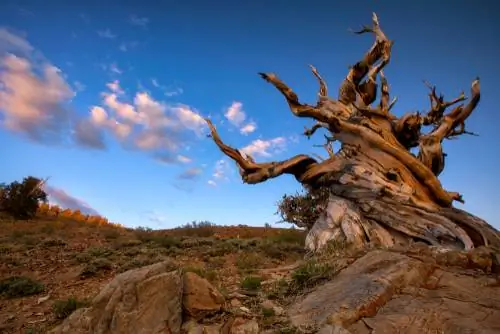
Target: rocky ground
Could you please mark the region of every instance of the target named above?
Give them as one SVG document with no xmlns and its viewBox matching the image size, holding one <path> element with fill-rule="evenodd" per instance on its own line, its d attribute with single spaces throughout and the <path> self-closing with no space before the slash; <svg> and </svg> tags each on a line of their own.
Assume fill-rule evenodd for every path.
<svg viewBox="0 0 500 334">
<path fill-rule="evenodd" d="M 7 333 L 181 333 L 354 333 L 500 333 L 500 258 L 497 251 L 483 246 L 470 252 L 444 251 L 420 243 L 391 249 L 371 248 L 356 250 L 342 243 L 331 243 L 322 253 L 310 256 L 302 251 L 304 232 L 290 229 L 255 228 L 243 227 L 218 228 L 199 227 L 157 232 L 142 230 L 127 230 L 109 226 L 94 226 L 68 221 L 37 221 L 30 222 L 2 223 L 0 285 L 0 333 Z"/>
<path fill-rule="evenodd" d="M 0 333 L 43 333 L 58 324 L 75 308 L 88 304 L 104 285 L 118 274 L 132 269 L 168 260 L 175 261 L 177 265 L 187 271 L 194 272 L 208 280 L 220 291 L 224 293 L 238 289 L 242 284 L 257 284 L 274 274 L 265 270 L 295 263 L 305 255 L 303 250 L 304 234 L 299 230 L 240 226 L 224 227 L 200 227 L 154 232 L 143 229 L 128 230 L 109 225 L 97 225 L 65 219 L 47 218 L 15 222 L 3 217 L 0 224 Z"/>
</svg>

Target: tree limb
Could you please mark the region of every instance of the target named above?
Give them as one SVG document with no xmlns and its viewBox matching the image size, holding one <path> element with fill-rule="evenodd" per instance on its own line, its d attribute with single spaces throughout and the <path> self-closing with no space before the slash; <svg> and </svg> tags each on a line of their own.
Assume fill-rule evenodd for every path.
<svg viewBox="0 0 500 334">
<path fill-rule="evenodd" d="M 379 24 L 377 15 L 373 12 L 372 17 L 372 27 L 364 26 L 362 30 L 353 32 L 359 34 L 369 32 L 375 34 L 376 39 L 373 45 L 360 61 L 351 67 L 347 75 L 339 89 L 338 100 L 347 105 L 356 102 L 358 92 L 366 95 L 361 99 L 373 102 L 376 89 L 373 84 L 377 85 L 374 80 L 368 80 L 364 86 L 360 87 L 362 79 L 372 70 L 374 75 L 382 70 L 384 66 L 390 62 L 391 49 L 393 42 L 388 39 L 381 29 Z M 382 60 L 378 67 L 372 68 L 378 60 Z"/>
<path fill-rule="evenodd" d="M 304 183 L 312 182 L 320 176 L 330 171 L 338 165 L 333 164 L 329 159 L 319 163 L 314 159 L 306 155 L 297 155 L 287 160 L 277 162 L 261 163 L 257 163 L 250 157 L 244 157 L 238 150 L 223 143 L 213 124 L 209 119 L 205 119 L 209 127 L 211 132 L 210 136 L 222 152 L 236 162 L 240 170 L 240 174 L 244 183 L 254 184 L 263 182 L 271 178 L 277 177 L 283 174 L 292 174 L 299 182 Z"/>
<path fill-rule="evenodd" d="M 456 107 L 442 118 L 439 124 L 431 133 L 420 138 L 418 159 L 426 166 L 437 176 L 444 170 L 445 164 L 445 156 L 442 147 L 442 143 L 443 139 L 457 136 L 466 133 L 465 128 L 465 121 L 470 115 L 480 101 L 480 86 L 479 77 L 471 84 L 471 97 L 465 106 L 461 105 Z M 448 103 L 448 104 L 452 104 L 453 101 Z M 455 130 L 458 126 L 459 130 Z"/>
</svg>

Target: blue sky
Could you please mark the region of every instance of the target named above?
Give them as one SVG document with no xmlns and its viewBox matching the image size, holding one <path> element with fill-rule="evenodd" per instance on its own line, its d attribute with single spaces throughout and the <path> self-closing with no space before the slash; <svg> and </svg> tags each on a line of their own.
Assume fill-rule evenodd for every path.
<svg viewBox="0 0 500 334">
<path fill-rule="evenodd" d="M 243 185 L 233 162 L 227 160 L 207 137 L 201 117 L 211 116 L 226 143 L 251 152 L 258 161 L 284 159 L 298 153 L 324 153 L 311 145 L 322 144 L 321 135 L 309 140 L 299 135 L 311 121 L 294 118 L 280 94 L 258 77 L 257 72 L 275 72 L 298 93 L 302 101 L 315 102 L 318 83 L 309 71 L 308 64 L 314 64 L 326 80 L 333 95 L 351 65 L 371 46 L 373 36 L 353 36 L 347 29 L 370 23 L 371 12 L 376 11 L 387 35 L 395 41 L 391 63 L 385 71 L 393 95 L 398 96 L 395 114 L 429 108 L 428 91 L 421 80 L 429 80 L 451 100 L 463 90 L 467 93 L 474 77 L 481 76 L 482 101 L 467 123 L 468 130 L 480 133 L 480 137 L 465 137 L 446 143 L 447 167 L 441 178 L 446 189 L 463 193 L 466 203 L 463 207 L 499 228 L 498 193 L 499 181 L 495 176 L 500 135 L 495 117 L 498 113 L 498 70 L 496 66 L 500 44 L 500 24 L 495 18 L 497 10 L 491 1 L 477 1 L 473 7 L 467 1 L 454 1 L 452 6 L 433 1 L 383 2 L 357 1 L 356 6 L 328 1 L 257 1 L 241 3 L 230 1 L 5 1 L 0 2 L 1 89 L 14 92 L 8 100 L 0 100 L 1 181 L 9 182 L 30 175 L 49 178 L 53 201 L 101 214 L 116 222 L 129 226 L 173 227 L 193 220 L 209 220 L 219 224 L 239 224 L 260 225 L 278 220 L 275 204 L 283 194 L 295 192 L 301 186 L 291 177 L 285 176 L 257 185 Z"/>
</svg>

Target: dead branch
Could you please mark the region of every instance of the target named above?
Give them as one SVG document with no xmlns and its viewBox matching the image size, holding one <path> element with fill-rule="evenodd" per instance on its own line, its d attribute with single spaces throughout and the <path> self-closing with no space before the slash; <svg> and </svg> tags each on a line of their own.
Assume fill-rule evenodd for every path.
<svg viewBox="0 0 500 334">
<path fill-rule="evenodd" d="M 243 182 L 250 184 L 254 184 L 263 182 L 271 178 L 277 177 L 283 174 L 289 174 L 294 175 L 297 180 L 302 183 L 306 183 L 311 182 L 323 174 L 331 171 L 331 163 L 327 160 L 321 163 L 319 163 L 314 159 L 306 155 L 297 155 L 287 160 L 278 162 L 260 163 L 256 163 L 249 155 L 245 158 L 238 150 L 223 143 L 213 124 L 209 119 L 205 119 L 211 131 L 211 136 L 213 140 L 222 152 L 236 162 L 239 167 Z"/>
<path fill-rule="evenodd" d="M 446 109 L 455 104 L 463 101 L 467 99 L 466 98 L 463 91 L 455 100 L 449 101 L 444 101 L 444 97 L 441 93 L 439 97 L 436 92 L 436 86 L 432 85 L 428 82 L 424 80 L 424 84 L 430 89 L 429 97 L 431 106 L 430 112 L 429 110 L 424 118 L 423 116 L 422 123 L 424 125 L 429 125 L 433 124 L 437 125 L 441 120 Z"/>
<path fill-rule="evenodd" d="M 323 147 L 327 152 L 330 158 L 335 158 L 335 153 L 333 147 L 333 143 L 337 140 L 333 137 L 330 137 L 326 135 L 324 135 L 326 141 L 324 144 L 320 145 L 312 145 L 315 147 Z"/>
<path fill-rule="evenodd" d="M 325 123 L 320 122 L 316 122 L 311 128 L 304 127 L 305 131 L 304 129 L 303 135 L 307 136 L 308 138 L 309 139 L 315 132 L 321 128 L 325 128 L 328 129 L 329 127 L 329 125 Z"/>
<path fill-rule="evenodd" d="M 437 176 L 444 170 L 445 164 L 445 158 L 442 147 L 442 139 L 455 137 L 466 133 L 465 128 L 465 121 L 470 115 L 480 101 L 480 86 L 479 77 L 471 84 L 471 97 L 465 106 L 461 105 L 456 107 L 442 118 L 439 124 L 431 133 L 420 138 L 419 152 L 418 159 L 426 166 Z M 448 102 L 448 104 L 452 104 L 452 102 Z"/>
<path fill-rule="evenodd" d="M 372 27 L 364 26 L 362 30 L 353 33 L 360 34 L 368 32 L 375 34 L 376 39 L 373 45 L 360 61 L 351 67 L 347 75 L 339 89 L 338 100 L 347 105 L 356 102 L 358 92 L 364 95 L 363 101 L 373 101 L 376 90 L 376 84 L 374 80 L 368 80 L 364 86 L 360 87 L 362 79 L 372 70 L 374 75 L 382 70 L 390 61 L 391 49 L 393 42 L 388 39 L 381 29 L 379 24 L 377 15 L 373 12 L 372 17 Z M 380 60 L 381 62 L 377 67 L 372 67 Z"/>
<path fill-rule="evenodd" d="M 318 95 L 320 98 L 321 99 L 323 97 L 328 97 L 328 90 L 326 82 L 324 80 L 313 65 L 309 65 L 313 74 L 317 78 L 319 82 L 320 88 Z"/>
</svg>

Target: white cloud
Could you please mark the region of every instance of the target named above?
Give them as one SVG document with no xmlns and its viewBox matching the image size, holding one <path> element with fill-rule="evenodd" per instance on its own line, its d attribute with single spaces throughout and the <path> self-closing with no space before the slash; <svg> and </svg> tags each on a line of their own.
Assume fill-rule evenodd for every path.
<svg viewBox="0 0 500 334">
<path fill-rule="evenodd" d="M 245 125 L 240 129 L 240 133 L 244 135 L 247 135 L 255 131 L 257 127 L 257 125 L 253 122 L 252 122 Z"/>
<path fill-rule="evenodd" d="M 130 51 L 132 49 L 136 48 L 139 44 L 139 42 L 135 41 L 125 41 L 120 44 L 119 49 L 124 52 Z"/>
<path fill-rule="evenodd" d="M 235 101 L 232 104 L 227 110 L 225 114 L 224 114 L 227 119 L 235 126 L 239 126 L 245 121 L 246 117 L 246 116 L 243 110 L 243 104 L 240 102 Z"/>
<path fill-rule="evenodd" d="M 108 28 L 104 30 L 97 31 L 97 33 L 101 38 L 112 39 L 116 38 L 116 35 L 112 33 L 112 31 Z"/>
<path fill-rule="evenodd" d="M 187 163 L 192 160 L 187 157 L 177 153 L 182 147 L 187 151 L 187 143 L 193 136 L 188 133 L 193 133 L 199 138 L 206 127 L 206 123 L 196 110 L 189 106 L 180 104 L 171 105 L 154 99 L 149 93 L 142 91 L 137 92 L 131 102 L 126 102 L 124 93 L 119 81 L 115 80 L 106 85 L 109 90 L 102 93 L 102 106 L 91 108 L 90 119 L 94 126 L 109 132 L 126 147 L 131 147 L 146 151 L 152 151 L 155 159 L 163 163 Z M 87 136 L 81 135 L 85 139 Z"/>
<path fill-rule="evenodd" d="M 252 156 L 256 156 L 269 157 L 275 154 L 282 152 L 286 147 L 286 139 L 283 137 L 279 137 L 272 139 L 268 140 L 264 140 L 258 139 L 253 141 L 248 145 L 239 150 L 244 154 Z"/>
<path fill-rule="evenodd" d="M 106 84 L 106 85 L 112 92 L 117 94 L 118 95 L 123 95 L 124 93 L 123 89 L 121 88 L 119 80 L 113 80 L 115 81 Z"/>
<path fill-rule="evenodd" d="M 253 121 L 243 124 L 247 118 L 245 113 L 243 109 L 243 103 L 236 101 L 231 104 L 231 106 L 227 110 L 224 115 L 228 120 L 231 124 L 239 128 L 241 134 L 247 135 L 253 132 L 257 129 L 257 124 Z"/>
<path fill-rule="evenodd" d="M 221 159 L 215 162 L 214 171 L 211 177 L 213 178 L 208 181 L 208 184 L 214 186 L 220 181 L 225 180 L 223 181 L 228 181 L 227 173 L 230 171 L 229 166 L 227 161 L 223 159 Z"/>
<path fill-rule="evenodd" d="M 149 24 L 149 18 L 143 17 L 139 17 L 135 15 L 132 15 L 130 18 L 130 23 L 133 25 L 138 26 L 144 28 Z"/>
<path fill-rule="evenodd" d="M 25 58 L 19 57 L 12 54 L 8 54 L 0 59 L 0 110 L 4 115 L 3 125 L 12 131 L 18 132 L 36 141 L 48 141 L 53 142 L 61 140 L 64 133 L 68 128 L 70 117 L 69 110 L 66 104 L 76 95 L 65 80 L 60 70 L 48 62 L 37 66 Z M 26 47 L 27 43 L 17 40 L 19 46 Z"/>
</svg>

